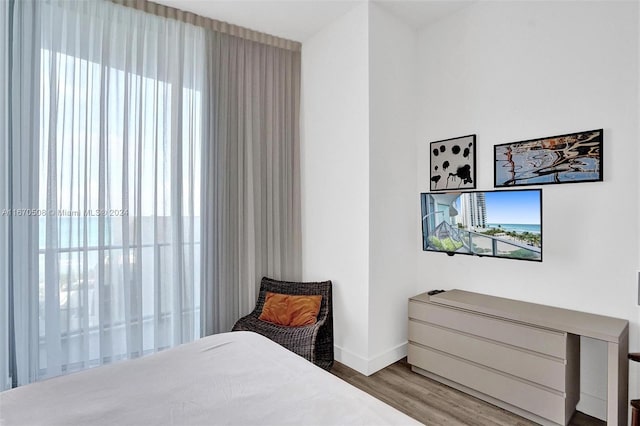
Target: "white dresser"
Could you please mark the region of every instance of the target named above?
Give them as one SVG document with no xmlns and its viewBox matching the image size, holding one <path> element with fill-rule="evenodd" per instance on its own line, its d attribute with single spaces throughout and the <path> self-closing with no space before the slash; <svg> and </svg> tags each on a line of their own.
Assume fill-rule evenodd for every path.
<svg viewBox="0 0 640 426">
<path fill-rule="evenodd" d="M 422 294 L 409 299 L 408 361 L 415 371 L 542 424 L 567 425 L 579 400 L 580 356 L 580 335 L 606 340 L 616 340 L 618 354 L 609 363 L 610 383 L 618 392 L 608 397 L 612 424 L 626 424 L 627 386 L 626 368 L 618 363 L 623 351 L 628 352 L 628 321 L 457 290 L 453 290 L 433 296 Z M 610 369 L 614 363 L 617 369 Z"/>
</svg>

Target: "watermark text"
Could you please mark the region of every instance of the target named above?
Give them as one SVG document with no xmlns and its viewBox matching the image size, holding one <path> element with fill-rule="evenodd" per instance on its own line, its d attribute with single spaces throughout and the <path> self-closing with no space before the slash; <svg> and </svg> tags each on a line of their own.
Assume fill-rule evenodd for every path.
<svg viewBox="0 0 640 426">
<path fill-rule="evenodd" d="M 99 217 L 120 217 L 129 216 L 129 212 L 128 209 L 90 209 L 82 210 L 52 209 L 32 209 L 24 208 L 8 209 L 0 209 L 0 216 L 27 217 Z"/>
</svg>

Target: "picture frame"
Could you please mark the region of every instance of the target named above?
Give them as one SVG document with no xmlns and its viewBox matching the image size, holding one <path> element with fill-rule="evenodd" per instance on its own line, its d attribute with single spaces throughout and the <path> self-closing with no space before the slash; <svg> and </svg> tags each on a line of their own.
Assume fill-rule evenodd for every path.
<svg viewBox="0 0 640 426">
<path fill-rule="evenodd" d="M 476 189 L 476 135 L 472 134 L 464 136 L 431 142 L 430 145 L 430 190 L 433 191 L 459 190 Z"/>
<path fill-rule="evenodd" d="M 506 187 L 603 181 L 603 128 L 509 143 L 494 145 L 494 187 Z"/>
</svg>

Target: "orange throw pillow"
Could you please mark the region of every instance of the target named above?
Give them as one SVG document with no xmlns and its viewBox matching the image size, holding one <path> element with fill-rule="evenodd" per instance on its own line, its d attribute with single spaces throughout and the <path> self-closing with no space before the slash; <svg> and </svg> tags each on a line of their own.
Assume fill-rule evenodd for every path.
<svg viewBox="0 0 640 426">
<path fill-rule="evenodd" d="M 259 319 L 279 325 L 295 327 L 316 324 L 322 298 L 322 295 L 290 295 L 267 292 L 264 306 Z"/>
</svg>

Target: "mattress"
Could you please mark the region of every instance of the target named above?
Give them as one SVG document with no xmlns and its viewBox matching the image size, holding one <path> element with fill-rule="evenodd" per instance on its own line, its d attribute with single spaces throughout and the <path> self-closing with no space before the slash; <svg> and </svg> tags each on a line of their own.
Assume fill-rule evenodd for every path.
<svg viewBox="0 0 640 426">
<path fill-rule="evenodd" d="M 5 425 L 283 425 L 412 425 L 420 423 L 354 387 L 262 336 L 251 332 L 234 332 L 214 335 L 142 358 L 96 368 L 35 383 L 0 393 L 0 424 Z"/>
</svg>

